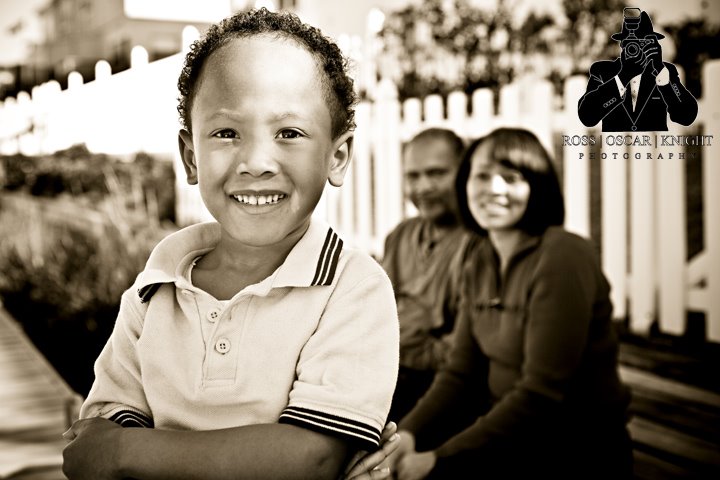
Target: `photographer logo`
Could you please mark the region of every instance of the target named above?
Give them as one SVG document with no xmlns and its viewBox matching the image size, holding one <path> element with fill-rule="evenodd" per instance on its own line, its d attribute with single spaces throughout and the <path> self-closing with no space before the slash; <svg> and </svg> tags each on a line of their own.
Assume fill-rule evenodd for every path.
<svg viewBox="0 0 720 480">
<path fill-rule="evenodd" d="M 597 61 L 590 66 L 589 79 L 585 92 L 578 102 L 578 114 L 581 121 L 586 127 L 592 127 L 602 122 L 602 132 L 629 132 L 668 131 L 667 120 L 686 126 L 691 125 L 696 118 L 698 110 L 697 101 L 681 82 L 675 65 L 662 60 L 662 49 L 658 41 L 665 36 L 654 31 L 651 19 L 647 13 L 637 8 L 629 7 L 623 10 L 623 22 L 621 31 L 612 35 L 612 39 L 619 42 L 621 53 L 615 60 Z"/>
</svg>

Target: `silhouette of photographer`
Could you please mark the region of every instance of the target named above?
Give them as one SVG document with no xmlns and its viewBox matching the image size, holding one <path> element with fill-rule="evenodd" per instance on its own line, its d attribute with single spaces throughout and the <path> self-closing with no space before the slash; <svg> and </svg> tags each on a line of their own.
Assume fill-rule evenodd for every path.
<svg viewBox="0 0 720 480">
<path fill-rule="evenodd" d="M 665 36 L 653 31 L 653 25 L 647 13 L 637 8 L 626 7 L 623 12 L 624 18 L 621 32 L 613 34 L 611 38 L 620 42 L 621 56 L 613 61 L 599 61 L 591 64 L 589 81 L 585 93 L 578 102 L 578 115 L 583 124 L 590 127 L 602 121 L 602 132 L 639 131 L 667 131 L 667 113 L 673 122 L 688 126 L 696 119 L 698 109 L 697 101 L 681 82 L 676 68 L 673 64 L 662 61 L 662 50 L 658 40 Z"/>
</svg>

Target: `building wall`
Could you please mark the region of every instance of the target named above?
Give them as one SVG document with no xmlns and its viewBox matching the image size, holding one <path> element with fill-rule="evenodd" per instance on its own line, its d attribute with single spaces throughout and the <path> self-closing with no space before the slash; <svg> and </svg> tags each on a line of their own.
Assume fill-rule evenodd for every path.
<svg viewBox="0 0 720 480">
<path fill-rule="evenodd" d="M 86 78 L 94 76 L 94 64 L 101 59 L 109 61 L 114 71 L 125 69 L 129 66 L 130 50 L 139 44 L 147 49 L 151 61 L 181 51 L 181 33 L 187 22 L 126 18 L 123 0 L 53 0 L 41 13 L 45 27 L 45 40 L 37 49 L 32 62 L 36 73 L 47 71 L 49 77 L 54 78 L 64 84 L 67 74 L 72 71 L 78 71 Z M 201 31 L 207 28 L 207 23 L 190 23 Z"/>
</svg>

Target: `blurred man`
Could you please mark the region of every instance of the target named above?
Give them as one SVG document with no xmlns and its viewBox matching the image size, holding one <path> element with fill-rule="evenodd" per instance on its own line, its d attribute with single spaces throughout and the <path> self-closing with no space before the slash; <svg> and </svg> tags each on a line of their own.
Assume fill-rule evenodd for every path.
<svg viewBox="0 0 720 480">
<path fill-rule="evenodd" d="M 420 133 L 406 145 L 403 158 L 404 189 L 406 195 L 418 210 L 419 216 L 402 221 L 386 238 L 383 265 L 393 283 L 400 322 L 400 374 L 389 419 L 398 420 L 408 412 L 429 387 L 436 371 L 445 361 L 449 348 L 455 313 L 456 285 L 463 253 L 469 237 L 460 224 L 455 192 L 455 178 L 463 149 L 463 142 L 453 131 L 433 127 Z"/>
<path fill-rule="evenodd" d="M 613 34 L 611 38 L 619 42 L 622 50 L 620 57 L 612 61 L 599 61 L 592 64 L 586 92 L 578 102 L 579 119 L 588 127 L 594 126 L 602 120 L 602 132 L 635 131 L 667 131 L 667 113 L 673 122 L 688 126 L 696 119 L 698 108 L 696 100 L 681 82 L 675 65 L 662 61 L 662 50 L 658 40 L 665 36 L 653 31 L 653 25 L 647 13 L 636 8 L 624 8 L 624 19 L 621 32 Z"/>
</svg>

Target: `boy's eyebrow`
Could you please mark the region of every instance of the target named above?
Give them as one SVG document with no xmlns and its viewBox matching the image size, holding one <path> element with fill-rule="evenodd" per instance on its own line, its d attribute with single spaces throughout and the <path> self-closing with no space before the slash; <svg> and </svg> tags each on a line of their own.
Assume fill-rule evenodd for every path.
<svg viewBox="0 0 720 480">
<path fill-rule="evenodd" d="M 285 111 L 274 114 L 270 114 L 268 118 L 271 122 L 276 122 L 290 119 L 291 120 L 308 120 L 308 117 L 298 112 L 290 111 Z M 238 121 L 244 120 L 242 116 L 230 110 L 224 109 L 219 109 L 210 116 L 211 119 L 220 117 Z"/>
<path fill-rule="evenodd" d="M 307 120 L 307 117 L 297 112 L 288 111 L 286 112 L 282 112 L 271 116 L 271 120 L 276 121 L 280 121 L 290 119 Z"/>
</svg>

